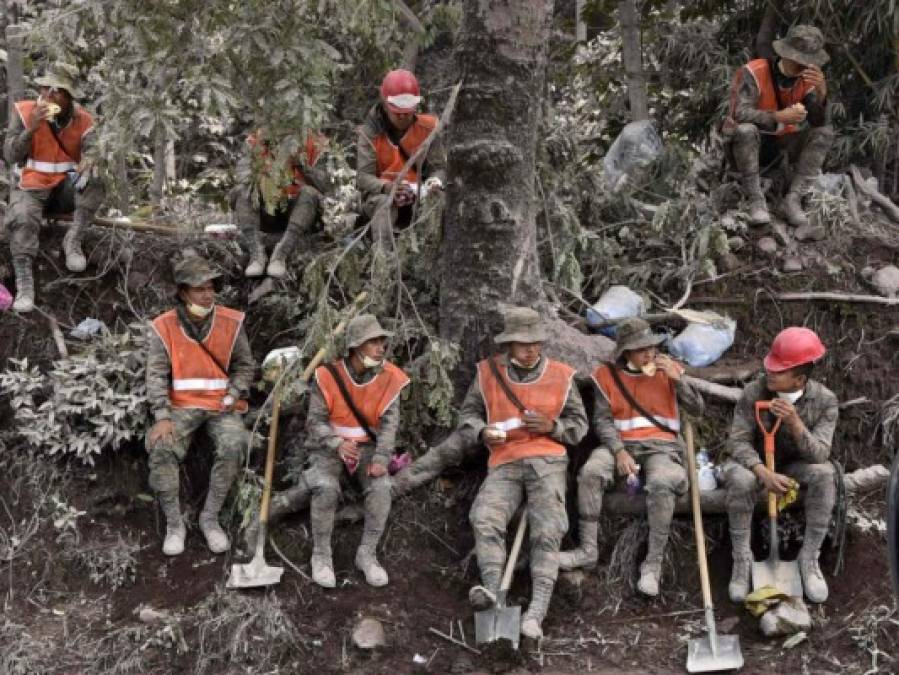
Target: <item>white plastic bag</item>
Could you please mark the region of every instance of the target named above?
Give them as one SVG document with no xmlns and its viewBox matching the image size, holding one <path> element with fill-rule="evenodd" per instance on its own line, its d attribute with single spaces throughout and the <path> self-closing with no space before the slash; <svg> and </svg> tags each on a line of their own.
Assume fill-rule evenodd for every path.
<svg viewBox="0 0 899 675">
<path fill-rule="evenodd" d="M 693 367 L 702 367 L 710 365 L 719 359 L 727 349 L 732 346 L 735 336 L 735 321 L 727 317 L 722 317 L 717 321 L 711 324 L 699 323 L 691 323 L 678 335 L 669 341 L 668 348 L 671 355 L 680 360 L 684 361 Z"/>
<path fill-rule="evenodd" d="M 588 325 L 592 328 L 609 321 L 642 316 L 647 312 L 644 298 L 625 285 L 613 285 L 608 288 L 594 305 L 586 311 L 586 318 Z M 615 327 L 597 329 L 602 333 L 610 337 L 615 335 Z"/>
</svg>

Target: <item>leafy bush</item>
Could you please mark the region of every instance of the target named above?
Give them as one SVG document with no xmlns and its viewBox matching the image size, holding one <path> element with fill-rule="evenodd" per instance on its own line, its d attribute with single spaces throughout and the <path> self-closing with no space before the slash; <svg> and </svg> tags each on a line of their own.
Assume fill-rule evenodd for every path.
<svg viewBox="0 0 899 675">
<path fill-rule="evenodd" d="M 146 415 L 146 393 L 144 377 L 143 337 L 137 330 L 122 334 L 107 334 L 98 338 L 81 353 L 53 362 L 50 372 L 44 372 L 37 366 L 29 364 L 28 359 L 10 359 L 12 367 L 0 374 L 0 389 L 7 393 L 14 416 L 15 431 L 32 447 L 49 455 L 71 455 L 88 464 L 93 464 L 97 455 L 106 449 L 116 450 L 125 442 L 138 438 L 143 434 Z"/>
</svg>

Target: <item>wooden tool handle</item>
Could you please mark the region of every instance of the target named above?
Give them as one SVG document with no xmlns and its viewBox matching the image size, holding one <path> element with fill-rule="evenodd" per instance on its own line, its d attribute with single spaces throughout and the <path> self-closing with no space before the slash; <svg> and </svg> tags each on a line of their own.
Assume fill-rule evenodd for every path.
<svg viewBox="0 0 899 675">
<path fill-rule="evenodd" d="M 706 609 L 712 607 L 712 602 L 702 516 L 694 446 L 693 428 L 691 422 L 686 422 L 684 429 L 684 436 L 686 445 L 693 518 L 703 600 L 703 604 Z"/>
<path fill-rule="evenodd" d="M 503 594 L 509 590 L 514 569 L 521 547 L 527 523 L 527 506 L 522 511 L 512 548 L 510 552 L 501 582 L 499 591 Z"/>
</svg>

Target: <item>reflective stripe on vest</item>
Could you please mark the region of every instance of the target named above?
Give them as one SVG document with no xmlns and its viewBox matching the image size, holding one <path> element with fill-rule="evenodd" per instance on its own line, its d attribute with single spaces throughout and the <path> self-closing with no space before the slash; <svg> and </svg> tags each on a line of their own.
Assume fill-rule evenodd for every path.
<svg viewBox="0 0 899 675">
<path fill-rule="evenodd" d="M 28 158 L 20 176 L 19 187 L 24 190 L 51 189 L 55 187 L 65 179 L 67 171 L 74 170 L 81 158 L 82 139 L 93 127 L 92 115 L 74 102 L 74 109 L 70 121 L 57 132 L 58 142 L 46 120 L 40 124 L 32 135 Z M 18 101 L 15 106 L 24 127 L 28 127 L 32 112 L 36 106 L 36 100 Z"/>
<path fill-rule="evenodd" d="M 784 109 L 802 101 L 814 87 L 798 77 L 790 89 L 779 88 L 781 108 L 778 102 L 778 94 L 775 90 L 776 83 L 772 78 L 771 65 L 767 59 L 756 59 L 747 63 L 745 67 L 738 69 L 734 76 L 731 87 L 729 113 L 724 125 L 725 129 L 732 129 L 738 124 L 735 119 L 736 107 L 738 93 L 743 81 L 744 74 L 747 69 L 752 75 L 759 91 L 759 98 L 756 104 L 756 109 L 772 112 Z M 795 125 L 785 125 L 779 124 L 773 135 L 780 136 L 796 132 L 800 129 Z"/>
<path fill-rule="evenodd" d="M 506 442 L 489 446 L 490 454 L 488 465 L 492 467 L 525 458 L 565 455 L 565 446 L 545 434 L 533 434 L 527 431 L 521 418 L 521 413 L 510 401 L 492 372 L 489 363 L 485 360 L 478 363 L 478 384 L 485 403 L 488 424 L 503 429 L 507 434 Z M 506 378 L 506 382 L 527 410 L 539 412 L 554 421 L 560 416 L 568 396 L 574 375 L 574 369 L 562 363 L 545 358 L 541 372 L 535 380 L 524 383 L 512 381 L 508 376 L 508 367 L 504 364 L 497 364 L 501 374 Z"/>
<path fill-rule="evenodd" d="M 151 322 L 151 326 L 160 338 L 168 353 L 171 364 L 171 384 L 169 394 L 171 408 L 196 408 L 220 411 L 222 398 L 226 395 L 229 384 L 227 373 L 234 347 L 244 319 L 244 313 L 225 307 L 215 306 L 211 327 L 203 342 L 206 349 L 186 334 L 174 309 L 162 314 Z M 245 409 L 245 402 L 239 402 L 236 408 Z M 214 360 L 206 350 L 215 355 Z"/>
<path fill-rule="evenodd" d="M 609 364 L 600 365 L 594 372 L 593 378 L 601 393 L 609 403 L 615 427 L 623 441 L 636 441 L 649 439 L 664 440 L 676 440 L 676 434 L 661 430 L 632 406 L 620 390 L 611 373 Z M 678 402 L 673 382 L 660 368 L 651 378 L 642 373 L 634 374 L 618 369 L 620 379 L 631 395 L 647 412 L 660 422 L 675 431 L 680 429 Z"/>
<path fill-rule="evenodd" d="M 409 377 L 399 368 L 386 360 L 380 371 L 370 381 L 360 384 L 356 383 L 348 372 L 345 360 L 341 359 L 333 364 L 345 386 L 355 405 L 373 431 L 377 431 L 382 416 L 399 395 L 403 388 L 409 384 Z M 315 378 L 329 411 L 329 421 L 335 434 L 349 440 L 365 442 L 370 440 L 366 432 L 360 427 L 357 419 L 345 401 L 337 383 L 327 368 L 321 366 L 315 370 Z"/>
<path fill-rule="evenodd" d="M 437 125 L 437 118 L 431 115 L 417 114 L 413 123 L 407 130 L 399 142 L 406 155 L 405 159 L 396 145 L 392 143 L 386 132 L 376 136 L 373 142 L 377 160 L 377 176 L 383 180 L 392 181 L 396 180 L 408 158 L 413 156 L 420 146 L 430 135 Z M 418 183 L 418 177 L 414 165 L 407 172 L 404 179 L 411 183 Z"/>
</svg>

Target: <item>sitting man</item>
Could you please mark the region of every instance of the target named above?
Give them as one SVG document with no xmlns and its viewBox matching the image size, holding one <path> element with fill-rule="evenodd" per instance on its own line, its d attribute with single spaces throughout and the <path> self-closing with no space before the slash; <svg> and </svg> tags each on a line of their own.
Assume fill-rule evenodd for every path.
<svg viewBox="0 0 899 675">
<path fill-rule="evenodd" d="M 764 360 L 765 374 L 746 387 L 736 407 L 727 445 L 727 461 L 721 466 L 727 493 L 727 506 L 732 543 L 733 566 L 729 594 L 734 603 L 743 601 L 748 593 L 753 559 L 750 544 L 751 522 L 759 487 L 781 496 L 789 490 L 793 478 L 808 490 L 805 500 L 806 526 L 798 561 L 805 594 L 811 602 L 822 603 L 827 599 L 828 589 L 818 563 L 820 549 L 827 533 L 836 496 L 833 468 L 829 461 L 832 441 L 838 417 L 838 402 L 835 394 L 818 381 L 811 379 L 813 364 L 825 355 L 824 345 L 812 330 L 802 327 L 788 327 L 778 334 Z M 783 421 L 775 437 L 775 471 L 768 470 L 764 460 L 764 440 L 756 419 L 755 406 L 756 401 L 771 401 L 770 411 L 763 413 L 762 420 L 770 429 L 778 417 Z"/>
<path fill-rule="evenodd" d="M 246 277 L 258 277 L 266 273 L 269 277 L 282 278 L 286 273 L 286 265 L 301 236 L 309 233 L 320 214 L 322 195 L 330 191 L 332 185 L 321 157 L 328 141 L 323 136 L 309 133 L 304 146 L 299 149 L 279 171 L 273 165 L 271 144 L 260 130 L 247 138 L 247 153 L 237 166 L 238 182 L 230 196 L 237 223 L 250 256 L 245 272 Z M 263 225 L 283 230 L 282 237 L 274 249 L 266 267 L 266 253 L 260 230 Z"/>
<path fill-rule="evenodd" d="M 421 98 L 418 81 L 412 73 L 406 70 L 394 70 L 385 75 L 380 88 L 380 101 L 371 108 L 359 131 L 357 146 L 357 185 L 362 197 L 364 214 L 371 219 L 372 241 L 384 251 L 391 250 L 392 227 L 400 220 L 407 222 L 411 218 L 412 206 L 417 199 L 431 189 L 442 189 L 445 159 L 439 139 L 435 139 L 426 153 L 401 177 L 401 169 L 435 130 L 438 120 L 435 116 L 416 113 Z M 391 203 L 389 194 L 398 180 L 399 182 Z"/>
<path fill-rule="evenodd" d="M 16 114 L 12 116 L 4 147 L 4 156 L 8 164 L 22 167 L 18 185 L 12 188 L 5 224 L 10 234 L 10 248 L 15 272 L 17 293 L 13 308 L 19 312 L 30 312 L 34 306 L 33 261 L 39 249 L 39 231 L 46 213 L 74 213 L 74 219 L 63 241 L 66 268 L 74 273 L 86 269 L 86 259 L 80 246 L 84 230 L 91 222 L 104 197 L 103 185 L 99 178 L 91 176 L 90 163 L 83 157 L 88 149 L 93 127 L 93 116 L 74 101 L 83 95 L 74 82 L 78 71 L 68 64 L 58 63 L 35 83 L 40 87 L 38 100 L 26 100 L 15 103 Z"/>
<path fill-rule="evenodd" d="M 470 590 L 469 599 L 476 610 L 488 609 L 495 603 L 506 558 L 506 530 L 525 497 L 530 535 L 531 600 L 521 625 L 522 636 L 536 639 L 542 637 L 542 623 L 547 611 L 558 573 L 558 554 L 561 540 L 568 528 L 565 500 L 568 460 L 565 446 L 577 444 L 587 432 L 587 418 L 578 390 L 573 384 L 574 368 L 542 356 L 542 350 L 546 335 L 538 313 L 531 308 L 517 307 L 506 311 L 504 318 L 504 331 L 495 337 L 495 343 L 506 348 L 504 354 L 481 361 L 460 410 L 460 432 L 473 441 L 480 439 L 489 449 L 488 472 L 470 511 L 481 582 Z"/>
<path fill-rule="evenodd" d="M 391 498 L 388 465 L 393 454 L 400 417 L 399 395 L 410 380 L 402 370 L 385 359 L 387 338 L 393 335 L 382 328 L 373 314 L 363 314 L 354 318 L 347 327 L 346 358 L 320 367 L 315 371 L 315 382 L 311 385 L 306 427 L 310 466 L 303 474 L 303 481 L 311 492 L 311 525 L 313 540 L 311 563 L 313 581 L 326 588 L 336 587 L 332 556 L 331 541 L 342 476 L 346 472 L 358 479 L 365 495 L 365 516 L 363 536 L 355 557 L 355 564 L 371 586 L 384 586 L 389 582 L 387 573 L 377 560 L 376 548 L 385 528 L 391 507 Z"/>
<path fill-rule="evenodd" d="M 146 444 L 149 455 L 149 482 L 157 496 L 166 519 L 166 534 L 162 550 L 167 556 L 183 553 L 186 532 L 179 504 L 179 465 L 185 458 L 195 433 L 204 425 L 215 446 L 215 460 L 212 467 L 208 493 L 198 522 L 211 552 L 220 554 L 230 548 L 230 542 L 219 522 L 219 512 L 240 469 L 249 438 L 241 416 L 247 409 L 246 398 L 254 376 L 255 364 L 243 324 L 244 313 L 215 304 L 214 280 L 222 275 L 201 258 L 191 255 L 175 265 L 174 275 L 178 288 L 179 305 L 152 320 L 148 333 L 148 354 L 146 370 L 147 394 L 156 422 L 148 433 Z"/>
<path fill-rule="evenodd" d="M 615 471 L 635 482 L 642 469 L 645 479 L 646 503 L 649 531 L 647 555 L 640 568 L 638 590 L 646 596 L 658 596 L 663 559 L 677 496 L 685 493 L 689 484 L 684 464 L 684 445 L 679 435 L 680 421 L 679 401 L 693 414 L 701 415 L 703 408 L 702 396 L 682 378 L 684 367 L 669 357 L 657 352 L 657 347 L 666 337 L 653 334 L 648 323 L 636 317 L 618 324 L 614 362 L 600 365 L 592 375 L 598 390 L 593 418 L 594 430 L 601 443 L 581 469 L 578 478 L 578 495 L 580 548 L 560 554 L 560 568 L 567 569 L 595 566 L 598 558 L 598 523 L 604 491 L 614 484 Z"/>
<path fill-rule="evenodd" d="M 771 221 L 760 185 L 760 166 L 768 166 L 783 152 L 795 163 L 792 180 L 784 204 L 785 217 L 790 224 L 797 227 L 807 225 L 808 219 L 802 208 L 801 199 L 804 190 L 819 172 L 835 136 L 826 114 L 827 84 L 821 68 L 829 59 L 821 32 L 812 26 L 797 25 L 790 29 L 786 39 L 773 41 L 773 48 L 779 58 L 775 60 L 755 59 L 739 69 L 735 75 L 731 89 L 729 113 L 724 125 L 725 134 L 728 138 L 728 156 L 741 176 L 744 189 L 749 199 L 751 224 L 764 225 Z"/>
</svg>

